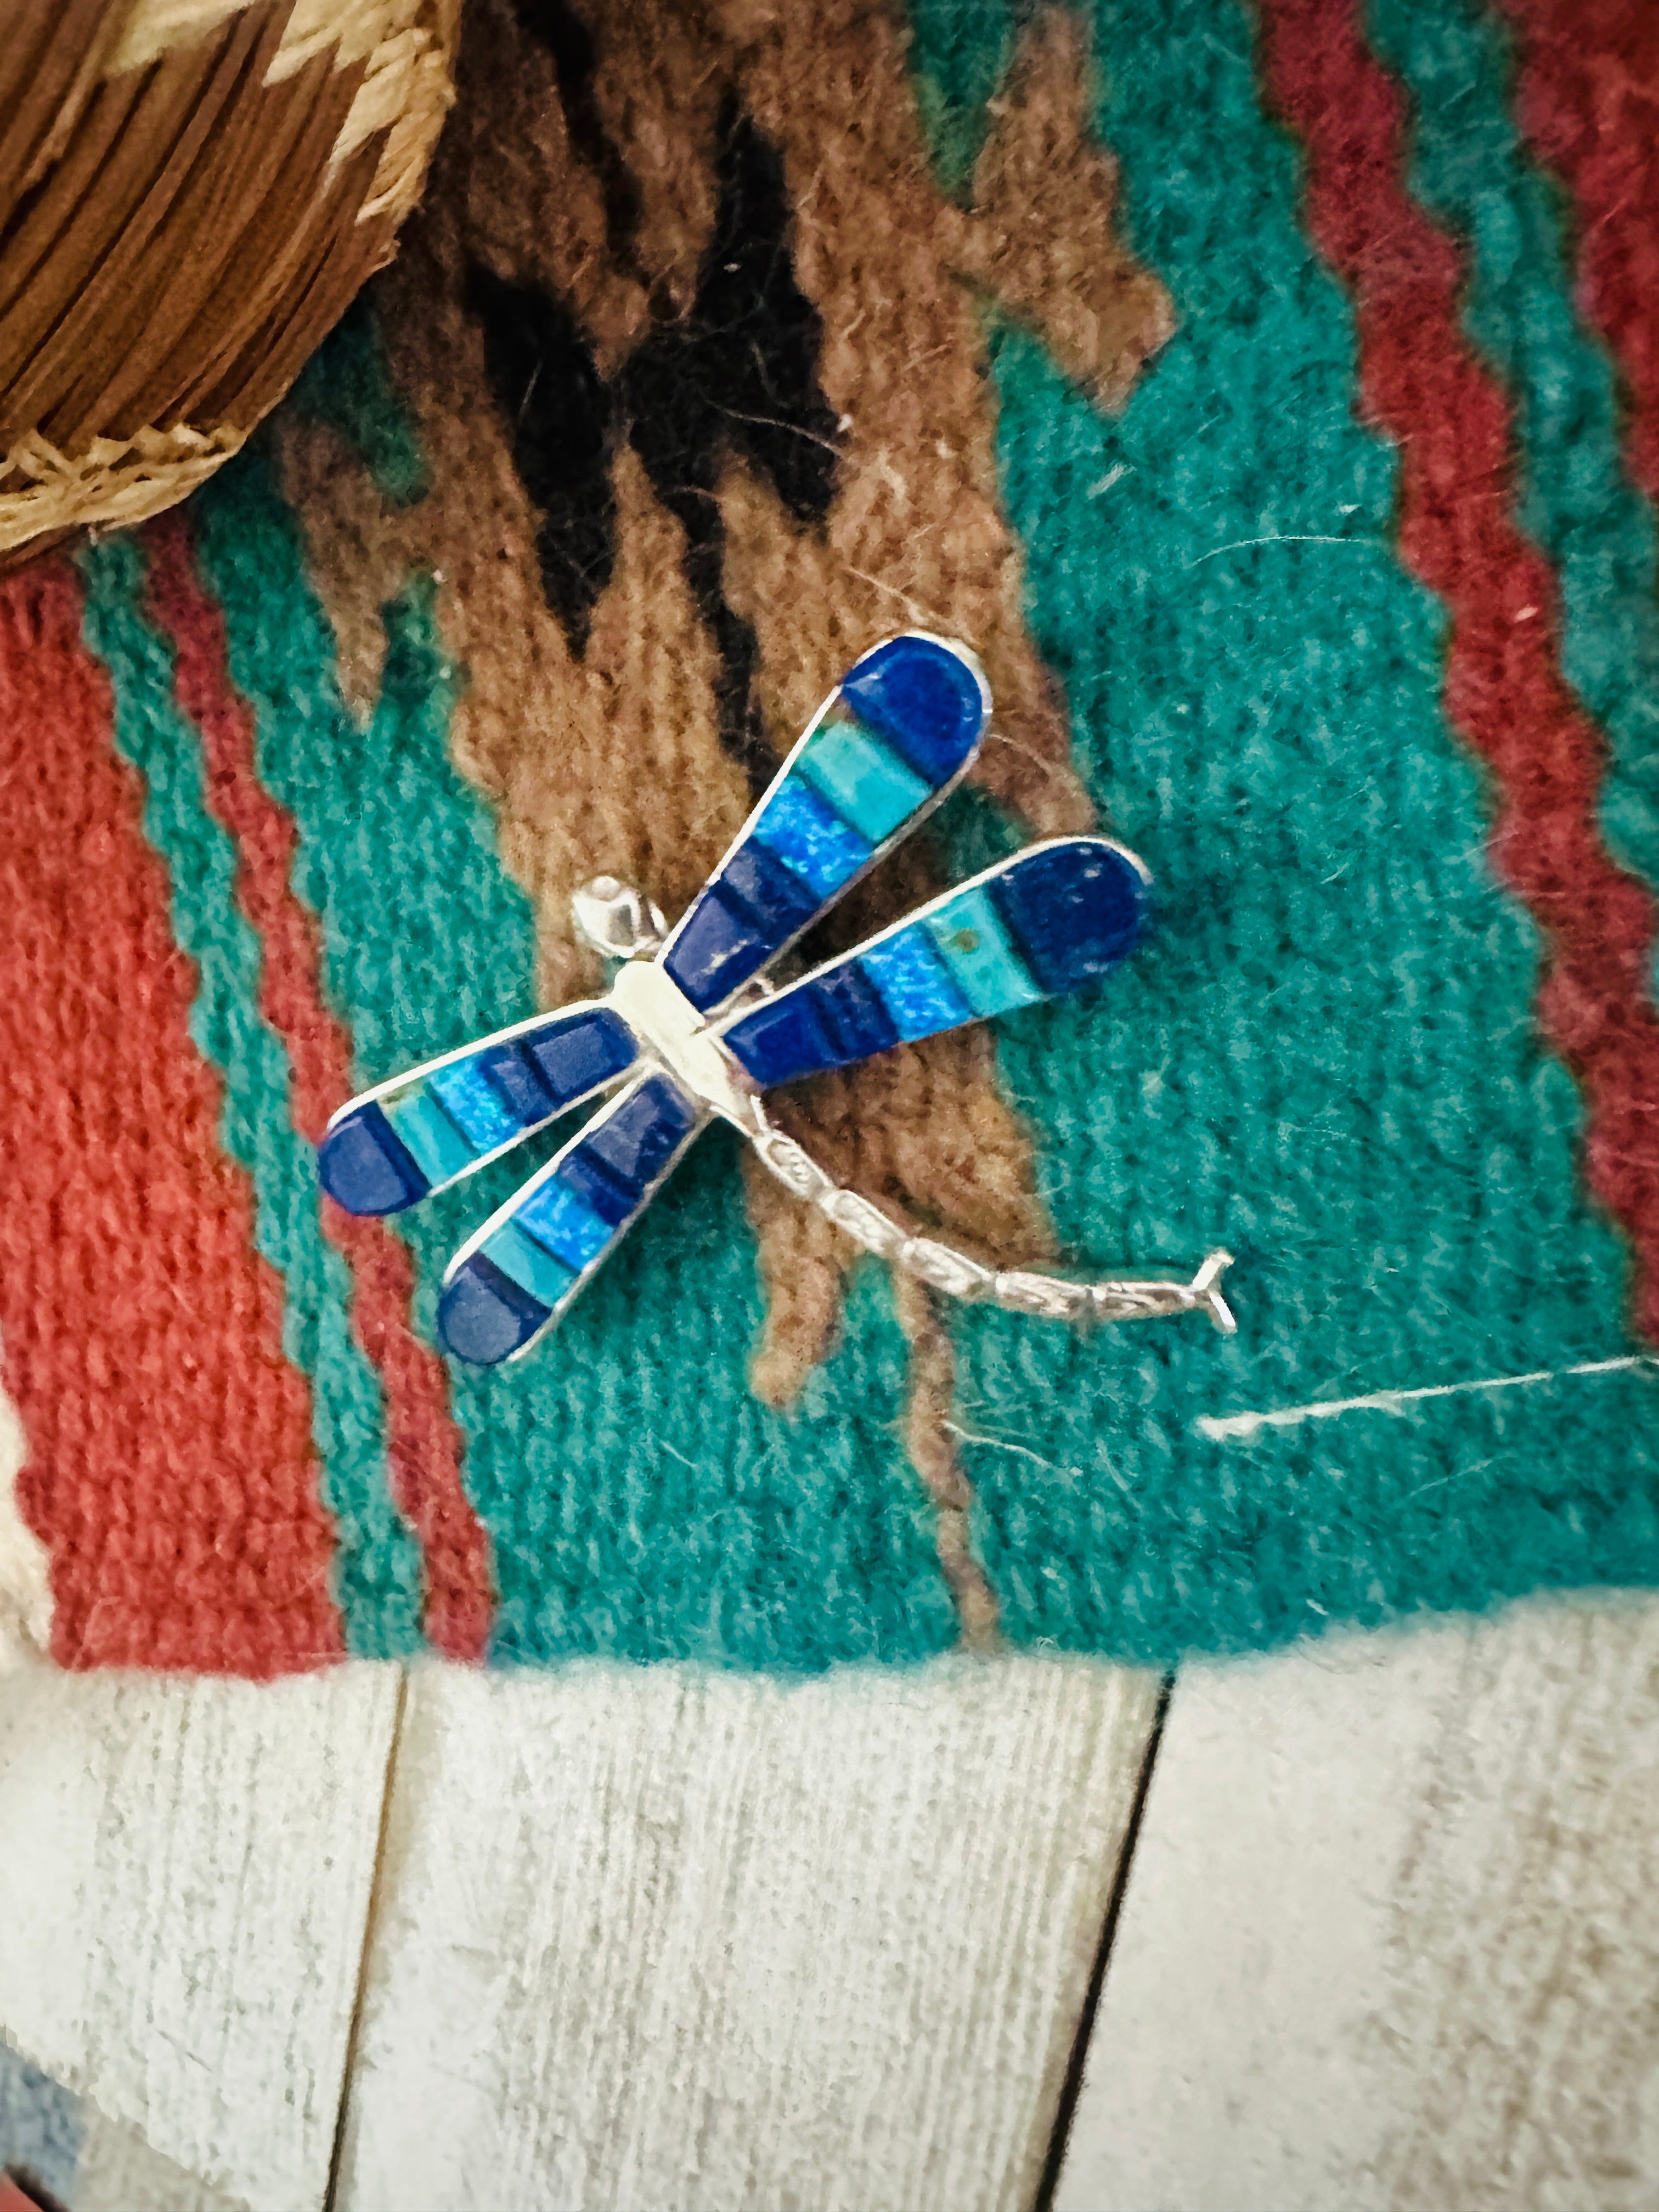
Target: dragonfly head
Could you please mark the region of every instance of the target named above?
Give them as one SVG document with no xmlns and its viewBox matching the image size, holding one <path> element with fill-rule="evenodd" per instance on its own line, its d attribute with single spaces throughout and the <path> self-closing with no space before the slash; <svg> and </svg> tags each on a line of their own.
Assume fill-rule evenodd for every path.
<svg viewBox="0 0 1659 2212">
<path fill-rule="evenodd" d="M 635 887 L 603 874 L 582 884 L 573 895 L 571 907 L 574 932 L 582 941 L 607 957 L 623 960 L 653 957 L 666 939 L 666 923 L 659 909 Z"/>
</svg>

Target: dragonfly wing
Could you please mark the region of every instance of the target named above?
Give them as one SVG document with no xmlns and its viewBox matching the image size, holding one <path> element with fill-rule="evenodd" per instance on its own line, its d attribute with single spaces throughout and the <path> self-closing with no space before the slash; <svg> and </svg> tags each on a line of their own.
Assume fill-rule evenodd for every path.
<svg viewBox="0 0 1659 2212">
<path fill-rule="evenodd" d="M 721 1040 L 756 1082 L 767 1089 L 827 1068 L 848 1065 L 895 1045 L 1072 991 L 1110 969 L 1131 950 L 1144 928 L 1149 908 L 1151 877 L 1136 856 L 1106 839 L 1055 840 L 1028 849 L 935 900 L 852 951 L 722 1024 Z"/>
<path fill-rule="evenodd" d="M 319 1149 L 319 1172 L 324 1188 L 351 1213 L 380 1215 L 399 1212 L 480 1167 L 550 1120 L 621 1078 L 637 1059 L 638 1043 L 625 1021 L 607 1006 L 595 1001 L 544 1015 L 422 1065 L 353 1099 L 331 1119 Z"/>
<path fill-rule="evenodd" d="M 439 1307 L 438 1336 L 444 1349 L 471 1364 L 495 1365 L 525 1351 L 558 1320 L 653 1197 L 705 1118 L 703 1111 L 665 1073 L 652 1072 L 634 1083 L 471 1237 L 451 1261 Z"/>
<path fill-rule="evenodd" d="M 970 763 L 980 743 L 991 699 L 977 660 L 965 647 L 917 631 L 888 640 L 860 659 L 795 746 L 726 855 L 672 933 L 659 958 L 679 991 L 707 1015 L 771 961 L 931 808 Z"/>
</svg>

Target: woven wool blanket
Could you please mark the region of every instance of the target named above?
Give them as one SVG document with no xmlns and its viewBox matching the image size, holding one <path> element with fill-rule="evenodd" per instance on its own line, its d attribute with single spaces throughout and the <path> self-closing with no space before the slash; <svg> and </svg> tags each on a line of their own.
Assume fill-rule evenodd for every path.
<svg viewBox="0 0 1659 2212">
<path fill-rule="evenodd" d="M 1659 1583 L 1659 1455 L 1650 1356 L 1659 1333 L 1659 9 L 1630 0 L 1093 0 L 1086 6 L 879 0 L 470 0 L 453 113 L 405 243 L 257 440 L 183 508 L 0 584 L 1 1589 L 9 1620 L 64 1662 L 275 1673 L 355 1653 L 550 1662 L 585 1653 L 802 1669 L 1005 1641 L 1159 1662 L 1553 1586 Z M 1103 825 L 1145 855 L 1158 881 L 1155 934 L 1100 991 L 896 1051 L 789 1098 L 790 1126 L 848 1182 L 1000 1263 L 1191 1265 L 1225 1244 L 1237 1337 L 1188 1319 L 1078 1334 L 897 1281 L 710 1134 L 544 1347 L 490 1373 L 441 1360 L 432 1322 L 445 1257 L 524 1171 L 520 1156 L 391 1224 L 350 1220 L 318 1194 L 315 1142 L 354 1089 L 599 984 L 570 924 L 573 887 L 610 872 L 681 912 L 816 703 L 877 637 L 919 624 L 977 646 L 998 709 L 974 782 L 851 900 L 842 943 L 1032 836 Z"/>
</svg>

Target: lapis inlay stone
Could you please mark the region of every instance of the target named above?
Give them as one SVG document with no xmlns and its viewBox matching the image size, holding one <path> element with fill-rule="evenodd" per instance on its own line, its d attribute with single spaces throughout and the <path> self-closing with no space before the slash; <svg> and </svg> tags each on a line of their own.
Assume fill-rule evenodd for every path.
<svg viewBox="0 0 1659 2212">
<path fill-rule="evenodd" d="M 757 1083 L 768 1087 L 870 1056 L 899 1042 L 900 1033 L 874 986 L 854 961 L 796 987 L 744 1018 L 725 1034 L 725 1042 Z"/>
<path fill-rule="evenodd" d="M 836 1046 L 835 1063 L 843 1064 L 886 1050 L 899 1041 L 899 1032 L 873 983 L 866 976 L 860 963 L 855 961 L 830 970 L 803 990 L 813 999 L 819 1020 Z"/>
<path fill-rule="evenodd" d="M 371 1103 L 356 1109 L 326 1132 L 319 1152 L 319 1176 L 325 1191 L 352 1214 L 380 1216 L 403 1210 L 425 1196 L 430 1186 L 375 1103 Z"/>
<path fill-rule="evenodd" d="M 699 1012 L 706 1012 L 729 995 L 757 970 L 774 949 L 766 934 L 727 898 L 724 884 L 717 884 L 702 896 L 665 957 L 664 969 L 676 986 Z"/>
<path fill-rule="evenodd" d="M 871 843 L 847 825 L 804 783 L 791 777 L 778 785 L 769 799 L 752 834 L 822 900 L 833 896 L 869 860 Z"/>
<path fill-rule="evenodd" d="M 842 695 L 859 720 L 887 740 L 905 762 L 934 789 L 946 783 L 970 757 L 981 735 L 988 706 L 977 677 L 964 659 L 945 646 L 927 638 L 904 635 L 865 654 L 842 682 Z"/>
<path fill-rule="evenodd" d="M 912 925 L 861 953 L 858 965 L 874 985 L 901 1039 L 920 1038 L 947 1030 L 971 1018 L 974 1011 L 954 982 L 924 929 Z"/>
<path fill-rule="evenodd" d="M 560 1178 L 594 1215 L 614 1229 L 626 1222 L 639 1203 L 640 1192 L 622 1182 L 584 1141 L 566 1155 L 560 1168 Z"/>
<path fill-rule="evenodd" d="M 436 1331 L 442 1348 L 471 1364 L 495 1365 L 525 1345 L 550 1319 L 550 1312 L 480 1253 L 475 1253 L 461 1267 L 440 1298 Z"/>
<path fill-rule="evenodd" d="M 822 1024 L 811 993 L 795 989 L 749 1014 L 724 1035 L 724 1042 L 757 1084 L 767 1089 L 836 1064 L 836 1047 Z"/>
<path fill-rule="evenodd" d="M 1144 928 L 1150 904 L 1149 887 L 1137 866 L 1126 854 L 1097 841 L 1080 840 L 1030 854 L 987 886 L 1034 979 L 1047 994 L 1072 991 L 1117 963 L 1132 949 Z"/>
<path fill-rule="evenodd" d="M 545 1030 L 527 1032 L 518 1042 L 534 1063 L 553 1097 L 555 1109 L 561 1110 L 628 1069 L 636 1058 L 636 1044 L 624 1021 L 608 1009 L 599 1008 L 572 1019 L 551 1022 Z"/>
<path fill-rule="evenodd" d="M 470 1058 L 432 1073 L 426 1081 L 443 1109 L 477 1153 L 488 1152 L 519 1134 L 521 1125 Z"/>
<path fill-rule="evenodd" d="M 647 1080 L 584 1139 L 583 1150 L 592 1155 L 622 1182 L 641 1194 L 659 1176 L 696 1123 L 696 1110 L 667 1076 L 653 1076 Z"/>
<path fill-rule="evenodd" d="M 533 1064 L 514 1042 L 505 1042 L 482 1049 L 474 1060 L 522 1128 L 530 1128 L 550 1117 L 555 1110 L 554 1100 Z"/>
<path fill-rule="evenodd" d="M 561 1168 L 519 1208 L 514 1218 L 530 1236 L 577 1273 L 599 1256 L 613 1234 L 613 1225 L 595 1214 L 562 1181 Z"/>
<path fill-rule="evenodd" d="M 771 946 L 781 945 L 806 926 L 821 908 L 819 897 L 763 845 L 750 837 L 732 855 L 720 878 L 722 893 L 751 918 Z"/>
<path fill-rule="evenodd" d="M 681 992 L 703 1012 L 732 994 L 814 917 L 821 907 L 821 899 L 762 843 L 750 836 L 731 857 L 720 877 L 699 897 L 664 959 L 665 969 Z"/>
</svg>

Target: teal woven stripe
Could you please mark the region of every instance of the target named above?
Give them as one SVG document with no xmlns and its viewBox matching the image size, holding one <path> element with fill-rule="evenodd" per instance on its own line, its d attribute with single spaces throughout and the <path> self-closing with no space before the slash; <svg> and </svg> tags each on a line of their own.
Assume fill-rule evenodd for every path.
<svg viewBox="0 0 1659 2212">
<path fill-rule="evenodd" d="M 116 745 L 145 780 L 144 830 L 169 871 L 174 933 L 200 978 L 191 1019 L 195 1042 L 224 1078 L 223 1144 L 253 1180 L 257 1247 L 284 1279 L 283 1349 L 308 1380 L 324 1501 L 337 1524 L 336 1589 L 350 1650 L 362 1656 L 396 1657 L 420 1646 L 422 1571 L 418 1548 L 391 1500 L 385 1456 L 384 1411 L 378 1382 L 349 1331 L 350 1279 L 343 1260 L 321 1234 L 313 1156 L 291 1128 L 287 1054 L 258 1010 L 260 948 L 234 897 L 234 847 L 207 809 L 198 734 L 174 702 L 173 651 L 142 613 L 143 564 L 136 540 L 118 536 L 92 547 L 83 556 L 88 641 L 108 666 L 114 691 Z"/>
<path fill-rule="evenodd" d="M 550 1660 L 591 1652 L 805 1668 L 858 1658 L 912 1659 L 954 1642 L 955 1613 L 934 1553 L 933 1526 L 901 1448 L 907 1354 L 882 1285 L 859 1285 L 839 1351 L 787 1416 L 753 1401 L 744 1370 L 762 1321 L 756 1259 L 729 1144 L 705 1136 L 544 1346 L 521 1364 L 489 1373 L 451 1367 L 469 1492 L 492 1537 L 501 1595 L 495 1650 L 505 1660 Z M 434 625 L 430 585 L 416 584 L 392 611 L 383 694 L 366 730 L 355 727 L 337 694 L 327 629 L 303 575 L 296 528 L 257 453 L 229 465 L 198 500 L 203 566 L 226 611 L 234 678 L 256 708 L 261 775 L 294 814 L 301 836 L 296 885 L 324 920 L 327 988 L 351 1023 L 366 1082 L 530 1014 L 534 927 L 529 905 L 498 866 L 489 813 L 451 769 L 445 744 L 455 682 Z M 418 1261 L 417 1324 L 428 1334 L 446 1257 L 536 1163 L 529 1146 L 398 1219 Z"/>
<path fill-rule="evenodd" d="M 1659 1455 L 1647 1382 L 1632 1371 L 1423 1401 L 1406 1419 L 1371 1413 L 1218 1437 L 1200 1420 L 1374 1391 L 1562 1369 L 1622 1355 L 1623 1255 L 1574 1177 L 1581 1115 L 1572 1082 L 1535 1044 L 1536 934 L 1491 874 L 1482 781 L 1440 716 L 1443 615 L 1394 558 L 1395 454 L 1356 424 L 1357 347 L 1351 312 L 1302 234 L 1297 155 L 1257 104 L 1248 15 L 1221 0 L 1098 0 L 1102 136 L 1121 161 L 1128 242 L 1171 289 L 1179 329 L 1113 421 L 1093 411 L 1022 330 L 993 333 L 1003 492 L 1024 544 L 1030 623 L 1073 702 L 1079 764 L 1104 815 L 1149 860 L 1158 884 L 1158 930 L 1098 999 L 1027 1009 L 1000 1024 L 1000 1062 L 1011 1095 L 1039 1127 L 1042 1183 L 1066 1248 L 1080 1260 L 1191 1261 L 1217 1242 L 1237 1253 L 1237 1340 L 1183 1323 L 1074 1341 L 1040 1323 L 976 1309 L 957 1320 L 963 1450 L 976 1496 L 975 1532 L 1011 1635 L 1161 1662 L 1185 1650 L 1267 1644 L 1340 1618 L 1372 1623 L 1423 1605 L 1472 1606 L 1537 1585 L 1659 1579 Z"/>
<path fill-rule="evenodd" d="M 1013 51 L 1016 10 L 1005 0 L 911 0 L 912 55 L 919 103 L 931 139 L 936 167 L 945 188 L 954 196 L 965 197 L 988 128 L 987 104 L 1002 80 Z"/>
<path fill-rule="evenodd" d="M 1469 337 L 1513 396 L 1520 447 L 1519 520 L 1555 563 L 1563 599 L 1563 671 L 1607 732 L 1612 752 L 1600 802 L 1603 825 L 1616 857 L 1659 886 L 1659 539 L 1651 507 L 1622 467 L 1617 374 L 1600 342 L 1577 318 L 1567 210 L 1560 187 L 1529 161 L 1511 111 L 1514 70 L 1511 35 L 1497 17 L 1462 0 L 1371 0 L 1371 33 L 1379 56 L 1404 79 L 1414 104 L 1410 185 L 1430 212 L 1470 246 L 1473 274 L 1463 316 Z"/>
<path fill-rule="evenodd" d="M 428 476 L 413 424 L 392 385 L 384 341 L 368 295 L 361 294 L 343 315 L 325 343 L 311 357 L 286 403 L 295 414 L 326 424 L 358 456 L 377 488 L 390 502 L 401 506 L 418 501 L 428 488 Z"/>
</svg>

